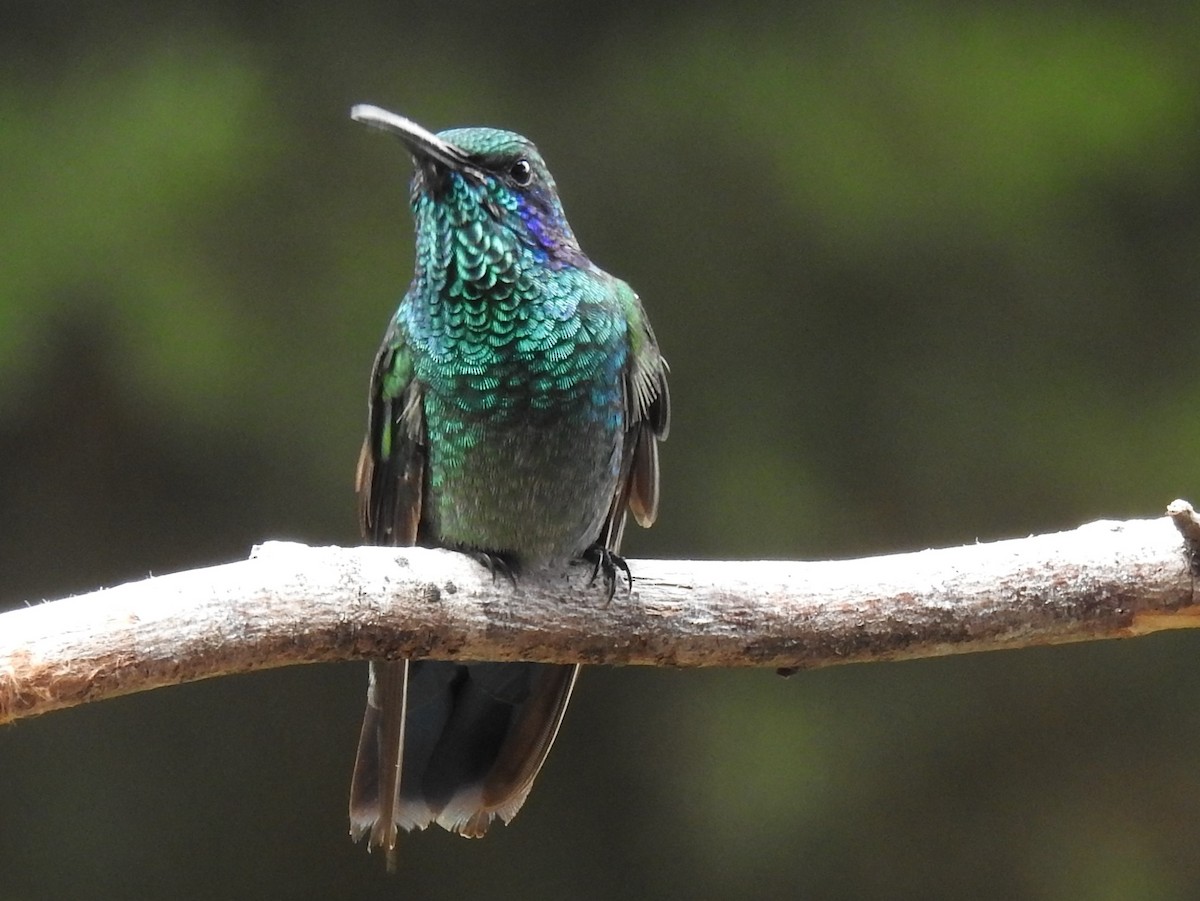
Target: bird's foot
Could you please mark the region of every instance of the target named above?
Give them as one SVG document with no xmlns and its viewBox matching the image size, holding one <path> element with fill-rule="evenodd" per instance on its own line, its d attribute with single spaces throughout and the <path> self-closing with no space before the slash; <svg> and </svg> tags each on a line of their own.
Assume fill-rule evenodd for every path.
<svg viewBox="0 0 1200 901">
<path fill-rule="evenodd" d="M 475 560 L 488 569 L 492 577 L 493 583 L 501 576 L 508 580 L 515 589 L 517 583 L 516 578 L 517 567 L 515 562 L 501 555 L 482 551 L 468 552 Z"/>
<path fill-rule="evenodd" d="M 595 584 L 597 578 L 602 575 L 607 589 L 607 600 L 611 601 L 615 595 L 618 570 L 624 573 L 627 591 L 632 591 L 632 575 L 629 567 L 622 557 L 603 545 L 597 544 L 587 549 L 583 555 L 583 559 L 593 564 L 593 570 L 588 584 Z"/>
</svg>

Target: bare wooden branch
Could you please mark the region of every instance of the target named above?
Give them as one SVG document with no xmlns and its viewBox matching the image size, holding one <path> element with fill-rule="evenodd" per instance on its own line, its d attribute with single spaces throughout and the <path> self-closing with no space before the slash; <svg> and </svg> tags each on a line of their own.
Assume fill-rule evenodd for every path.
<svg viewBox="0 0 1200 901">
<path fill-rule="evenodd" d="M 801 669 L 842 663 L 887 660 L 1146 634 L 1157 630 L 1200 626 L 1192 569 L 1200 521 L 1188 503 L 1178 502 L 1163 519 L 1092 523 L 1068 532 L 940 550 L 831 562 L 629 561 L 636 580 L 629 594 L 620 585 L 611 603 L 601 585 L 590 585 L 590 568 L 522 574 L 515 585 L 456 553 L 423 549 L 321 548 L 273 542 L 257 548 L 250 560 L 150 579 L 0 615 L 0 723 L 94 700 L 215 676 L 300 663 L 394 656 L 672 666 L 754 666 Z"/>
</svg>

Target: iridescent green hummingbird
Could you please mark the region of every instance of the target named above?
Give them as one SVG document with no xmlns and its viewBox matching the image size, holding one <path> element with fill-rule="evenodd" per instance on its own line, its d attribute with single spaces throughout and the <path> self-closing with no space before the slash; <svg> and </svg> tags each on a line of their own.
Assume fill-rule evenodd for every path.
<svg viewBox="0 0 1200 901">
<path fill-rule="evenodd" d="M 639 299 L 628 284 L 598 268 L 583 253 L 566 219 L 552 178 L 534 144 L 516 133 L 488 128 L 461 128 L 434 134 L 409 120 L 373 106 L 358 105 L 351 118 L 397 136 L 416 163 L 410 198 L 416 225 L 415 273 L 376 355 L 369 394 L 369 425 L 356 476 L 363 537 L 372 544 L 452 548 L 472 554 L 493 569 L 519 578 L 521 572 L 587 558 L 613 585 L 624 564 L 617 555 L 627 511 L 644 527 L 653 524 L 659 501 L 658 442 L 666 438 L 669 420 L 668 370 Z M 555 739 L 579 671 L 577 665 L 380 661 L 371 663 L 368 699 L 350 797 L 350 833 L 393 855 L 398 829 L 423 829 L 433 823 L 466 837 L 482 837 L 496 816 L 508 823 L 520 809 Z"/>
</svg>

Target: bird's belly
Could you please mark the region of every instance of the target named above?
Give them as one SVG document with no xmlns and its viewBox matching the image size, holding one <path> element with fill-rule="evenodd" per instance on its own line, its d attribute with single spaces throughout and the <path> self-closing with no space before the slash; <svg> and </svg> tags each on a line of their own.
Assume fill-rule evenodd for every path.
<svg viewBox="0 0 1200 901">
<path fill-rule="evenodd" d="M 623 425 L 618 406 L 579 401 L 539 410 L 469 413 L 427 395 L 428 482 L 425 508 L 429 532 L 442 545 L 508 555 L 525 564 L 538 564 L 575 558 L 599 539 L 618 481 Z"/>
</svg>

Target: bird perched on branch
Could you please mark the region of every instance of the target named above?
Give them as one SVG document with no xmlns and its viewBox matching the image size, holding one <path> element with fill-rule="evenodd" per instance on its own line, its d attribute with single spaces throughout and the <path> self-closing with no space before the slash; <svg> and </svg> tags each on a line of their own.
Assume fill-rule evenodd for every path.
<svg viewBox="0 0 1200 901">
<path fill-rule="evenodd" d="M 488 128 L 461 128 L 434 134 L 407 119 L 369 105 L 353 107 L 353 119 L 397 136 L 416 163 L 410 201 L 416 225 L 415 273 L 376 355 L 370 386 L 369 425 L 356 476 L 363 537 L 372 544 L 444 547 L 471 553 L 493 570 L 519 579 L 521 571 L 586 558 L 615 586 L 618 570 L 628 572 L 618 552 L 627 510 L 643 527 L 653 524 L 659 495 L 658 443 L 668 435 L 667 367 L 639 299 L 629 285 L 595 266 L 582 251 L 564 215 L 553 179 L 535 145 L 516 133 Z M 387 852 L 392 866 L 398 829 L 422 829 L 433 823 L 466 837 L 482 837 L 496 816 L 507 823 L 519 811 L 555 739 L 578 673 L 578 665 L 380 661 L 371 663 L 368 699 L 351 789 L 350 833 Z"/>
</svg>

